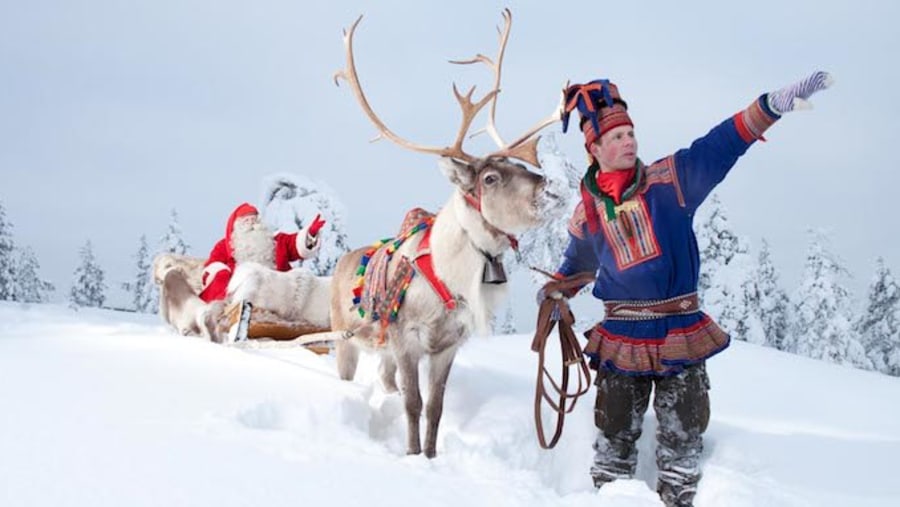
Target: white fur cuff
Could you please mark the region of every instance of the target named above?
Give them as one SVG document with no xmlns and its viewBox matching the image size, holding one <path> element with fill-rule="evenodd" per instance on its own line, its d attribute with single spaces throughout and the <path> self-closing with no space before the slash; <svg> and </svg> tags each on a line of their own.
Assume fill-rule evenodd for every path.
<svg viewBox="0 0 900 507">
<path fill-rule="evenodd" d="M 204 290 L 214 279 L 219 272 L 224 270 L 231 271 L 231 269 L 225 264 L 221 262 L 213 262 L 204 268 L 202 276 L 203 286 Z"/>
<path fill-rule="evenodd" d="M 312 247 L 307 247 L 306 242 L 307 234 L 305 228 L 296 235 L 296 247 L 299 254 L 304 260 L 315 258 L 318 254 L 320 247 L 320 242 L 318 237 L 311 238 L 314 243 Z"/>
</svg>

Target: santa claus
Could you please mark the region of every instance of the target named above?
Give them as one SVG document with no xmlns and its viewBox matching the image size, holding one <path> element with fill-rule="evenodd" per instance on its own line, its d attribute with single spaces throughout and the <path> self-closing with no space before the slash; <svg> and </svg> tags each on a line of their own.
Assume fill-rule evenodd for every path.
<svg viewBox="0 0 900 507">
<path fill-rule="evenodd" d="M 205 264 L 202 275 L 202 291 L 199 297 L 207 303 L 225 299 L 227 287 L 237 265 L 241 263 L 253 262 L 265 267 L 284 272 L 291 270 L 290 262 L 312 258 L 317 255 L 319 247 L 318 234 L 325 222 L 318 214 L 309 226 L 297 233 L 281 233 L 273 234 L 260 219 L 257 208 L 244 202 L 232 212 L 227 223 L 225 237 L 215 244 Z"/>
</svg>

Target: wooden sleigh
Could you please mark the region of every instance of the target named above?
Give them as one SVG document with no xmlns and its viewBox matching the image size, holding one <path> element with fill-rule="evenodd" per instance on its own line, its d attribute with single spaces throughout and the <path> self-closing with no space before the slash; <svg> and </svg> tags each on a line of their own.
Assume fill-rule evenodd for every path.
<svg viewBox="0 0 900 507">
<path fill-rule="evenodd" d="M 249 348 L 290 348 L 301 346 L 321 355 L 330 353 L 333 348 L 335 337 L 330 328 L 325 328 L 302 321 L 287 321 L 272 312 L 262 308 L 252 307 L 250 312 L 246 330 L 246 339 L 234 341 L 235 346 Z M 220 329 L 232 337 L 236 334 L 241 316 L 242 301 L 235 301 L 226 306 L 220 324 Z"/>
</svg>

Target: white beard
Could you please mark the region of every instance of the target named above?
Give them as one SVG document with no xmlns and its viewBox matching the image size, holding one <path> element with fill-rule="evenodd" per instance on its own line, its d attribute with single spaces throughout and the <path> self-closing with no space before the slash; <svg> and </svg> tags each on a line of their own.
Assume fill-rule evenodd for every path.
<svg viewBox="0 0 900 507">
<path fill-rule="evenodd" d="M 261 222 L 248 222 L 240 219 L 235 222 L 231 238 L 234 258 L 237 264 L 248 262 L 254 262 L 266 267 L 275 268 L 274 240 L 271 231 Z"/>
</svg>

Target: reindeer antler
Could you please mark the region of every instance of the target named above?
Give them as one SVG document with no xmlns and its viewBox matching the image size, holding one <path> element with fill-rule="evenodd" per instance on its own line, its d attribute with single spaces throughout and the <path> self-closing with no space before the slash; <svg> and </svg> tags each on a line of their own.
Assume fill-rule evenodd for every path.
<svg viewBox="0 0 900 507">
<path fill-rule="evenodd" d="M 498 146 L 500 150 L 488 156 L 502 156 L 519 159 L 540 168 L 537 156 L 537 144 L 540 138 L 533 136 L 542 129 L 556 122 L 561 120 L 564 103 L 564 92 L 567 86 L 563 86 L 559 104 L 550 115 L 540 121 L 513 142 L 508 144 L 504 142 L 497 129 L 495 120 L 497 99 L 497 93 L 494 94 L 486 127 L 472 135 L 486 131 Z M 480 62 L 491 68 L 494 74 L 494 91 L 499 92 L 500 88 L 502 64 L 511 28 L 511 11 L 507 8 L 503 10 L 504 28 L 498 30 L 500 38 L 498 53 L 495 62 L 485 55 L 477 54 L 473 59 L 452 61 L 450 63 L 466 65 Z"/>
<path fill-rule="evenodd" d="M 475 89 L 474 85 L 465 96 L 460 94 L 454 83 L 453 90 L 455 96 L 462 110 L 462 119 L 461 126 L 453 145 L 445 147 L 426 146 L 411 142 L 399 136 L 390 130 L 373 111 L 361 87 L 355 66 L 353 51 L 353 37 L 356 27 L 362 19 L 361 15 L 353 24 L 349 30 L 344 30 L 344 41 L 347 59 L 346 68 L 335 73 L 334 77 L 335 83 L 339 85 L 338 79 L 342 78 L 350 84 L 359 103 L 366 114 L 380 132 L 379 136 L 375 140 L 386 138 L 403 147 L 417 152 L 430 153 L 459 159 L 467 162 L 471 162 L 478 158 L 463 151 L 462 144 L 474 118 L 483 107 L 494 98 L 498 91 L 495 89 L 489 92 L 482 98 L 476 102 L 471 101 Z"/>
<path fill-rule="evenodd" d="M 499 47 L 496 61 L 492 61 L 489 57 L 479 53 L 474 58 L 467 60 L 451 60 L 450 63 L 462 65 L 467 65 L 477 63 L 483 63 L 492 69 L 495 77 L 493 89 L 499 92 L 500 88 L 502 63 L 511 28 L 511 11 L 507 8 L 503 10 L 504 26 L 502 30 L 498 29 L 500 37 Z M 498 146 L 502 147 L 506 145 L 500 136 L 496 128 L 495 123 L 496 105 L 496 94 L 491 104 L 488 122 L 485 128 L 473 134 L 474 136 L 482 132 L 486 131 Z"/>
<path fill-rule="evenodd" d="M 456 138 L 452 146 L 442 147 L 428 146 L 417 144 L 399 136 L 389 129 L 373 111 L 361 87 L 355 65 L 353 53 L 353 34 L 362 17 L 357 18 L 348 31 L 344 29 L 344 41 L 347 59 L 346 68 L 334 74 L 335 83 L 339 84 L 338 79 L 344 79 L 350 84 L 359 103 L 366 114 L 380 132 L 375 140 L 386 138 L 403 147 L 418 152 L 429 153 L 456 158 L 470 163 L 477 158 L 463 151 L 462 146 L 468 131 L 474 119 L 487 103 L 491 103 L 489 118 L 485 129 L 500 149 L 488 155 L 515 158 L 540 168 L 537 156 L 537 144 L 540 137 L 533 137 L 537 132 L 561 119 L 564 98 L 561 93 L 560 103 L 549 116 L 539 122 L 511 143 L 505 143 L 496 128 L 495 118 L 496 112 L 496 101 L 500 85 L 502 64 L 511 26 L 511 12 L 508 8 L 503 11 L 504 27 L 500 32 L 500 45 L 496 61 L 492 61 L 489 57 L 478 53 L 472 60 L 450 62 L 458 64 L 484 63 L 493 69 L 495 77 L 493 88 L 478 101 L 473 103 L 472 96 L 476 87 L 473 86 L 466 95 L 462 95 L 454 83 L 453 91 L 462 111 L 462 121 Z"/>
</svg>

